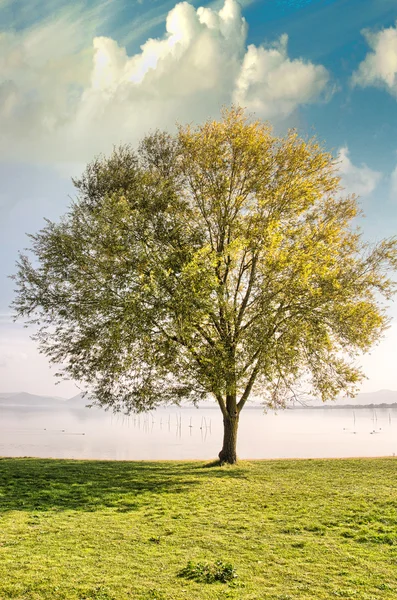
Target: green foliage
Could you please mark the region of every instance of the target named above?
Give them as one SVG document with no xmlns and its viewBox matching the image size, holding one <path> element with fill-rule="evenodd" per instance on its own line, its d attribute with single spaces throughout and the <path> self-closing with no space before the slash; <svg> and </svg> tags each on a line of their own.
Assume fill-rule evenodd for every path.
<svg viewBox="0 0 397 600">
<path fill-rule="evenodd" d="M 190 560 L 185 567 L 179 571 L 178 576 L 193 580 L 199 583 L 214 583 L 216 582 L 227 583 L 234 580 L 237 576 L 236 571 L 232 564 L 218 560 L 211 564 L 200 562 L 195 563 Z"/>
</svg>

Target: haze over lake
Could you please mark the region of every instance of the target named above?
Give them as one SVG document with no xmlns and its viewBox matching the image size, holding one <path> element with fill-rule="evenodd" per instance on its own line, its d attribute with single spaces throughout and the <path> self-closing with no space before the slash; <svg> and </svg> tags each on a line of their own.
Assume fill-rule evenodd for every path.
<svg viewBox="0 0 397 600">
<path fill-rule="evenodd" d="M 67 408 L 62 406 L 46 407 L 0 406 L 0 456 L 24 456 L 66 458 L 132 460 L 185 459 L 214 459 L 220 450 L 223 432 L 222 415 L 217 407 L 193 408 L 168 407 L 149 414 L 128 417 L 116 416 L 97 408 Z M 241 413 L 238 446 L 238 454 L 241 459 L 258 458 L 305 458 L 328 457 L 389 456 L 397 454 L 397 407 L 349 409 L 339 408 L 300 408 L 264 414 L 262 408 L 248 407 Z"/>
</svg>

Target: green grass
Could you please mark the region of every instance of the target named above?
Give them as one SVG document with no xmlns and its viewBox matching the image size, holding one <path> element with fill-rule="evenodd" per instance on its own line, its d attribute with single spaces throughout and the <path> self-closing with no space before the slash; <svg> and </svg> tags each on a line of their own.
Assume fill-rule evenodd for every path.
<svg viewBox="0 0 397 600">
<path fill-rule="evenodd" d="M 22 459 L 0 459 L 0 599 L 35 600 L 136 600 L 266 599 L 279 600 L 348 598 L 352 600 L 397 599 L 397 460 L 391 459 L 278 461 L 257 461 L 230 467 L 212 466 L 197 462 L 116 462 Z M 195 565 L 232 564 L 238 577 L 230 582 L 201 583 L 179 575 L 190 560 Z"/>
</svg>

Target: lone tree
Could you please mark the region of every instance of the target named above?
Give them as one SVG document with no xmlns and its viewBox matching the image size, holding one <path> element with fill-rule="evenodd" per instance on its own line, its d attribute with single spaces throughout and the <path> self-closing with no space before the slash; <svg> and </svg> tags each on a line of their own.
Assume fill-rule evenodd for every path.
<svg viewBox="0 0 397 600">
<path fill-rule="evenodd" d="M 266 405 L 281 406 L 300 384 L 325 400 L 337 398 L 338 393 L 353 394 L 363 374 L 353 362 L 360 352 L 367 351 L 379 338 L 389 322 L 379 297 L 391 298 L 395 287 L 386 270 L 397 267 L 396 239 L 385 240 L 370 248 L 351 225 L 359 210 L 354 196 L 342 197 L 335 159 L 314 140 L 304 141 L 292 130 L 285 138 L 274 137 L 270 125 L 251 121 L 239 107 L 223 111 L 222 121 L 209 121 L 200 127 L 180 126 L 176 135 L 159 132 L 144 138 L 136 152 L 127 145 L 114 150 L 110 158 L 99 157 L 89 164 L 81 178 L 73 181 L 79 193 L 60 223 L 46 221 L 45 227 L 31 238 L 34 263 L 21 253 L 16 276 L 17 294 L 13 304 L 17 316 L 37 325 L 36 339 L 42 352 L 61 367 L 59 375 L 80 381 L 94 403 L 127 413 L 150 410 L 161 404 L 214 397 L 222 411 L 224 427 L 223 446 L 219 454 L 220 462 L 235 463 L 239 415 L 251 394 L 261 395 Z"/>
</svg>

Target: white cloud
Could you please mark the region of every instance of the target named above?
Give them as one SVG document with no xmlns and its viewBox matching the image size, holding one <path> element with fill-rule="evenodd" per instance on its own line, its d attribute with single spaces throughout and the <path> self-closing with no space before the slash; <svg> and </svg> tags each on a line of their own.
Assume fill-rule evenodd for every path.
<svg viewBox="0 0 397 600">
<path fill-rule="evenodd" d="M 259 113 L 266 118 L 273 118 L 279 116 L 287 116 L 293 112 L 298 105 L 313 102 L 326 90 L 329 79 L 329 73 L 323 66 L 305 62 L 301 59 L 293 60 L 289 59 L 287 51 L 288 36 L 285 34 L 280 37 L 280 40 L 268 48 L 249 45 L 243 61 L 240 73 L 236 82 L 236 88 L 234 94 L 234 101 Z"/>
<path fill-rule="evenodd" d="M 3 137 L 0 148 L 1 154 L 6 158 L 28 160 L 37 148 L 39 154 L 45 137 L 50 138 L 54 131 L 67 121 L 76 109 L 80 92 L 90 74 L 92 51 L 87 51 L 86 46 L 87 42 L 82 21 L 63 14 L 53 21 L 47 21 L 26 31 L 20 32 L 13 31 L 0 33 L 0 126 Z M 22 151 L 26 144 L 26 152 Z"/>
<path fill-rule="evenodd" d="M 387 28 L 375 33 L 365 30 L 363 34 L 372 50 L 360 64 L 356 72 L 353 73 L 352 80 L 353 85 L 359 85 L 363 87 L 372 86 L 377 86 L 384 87 L 393 95 L 397 97 L 397 22 L 395 27 Z"/>
<path fill-rule="evenodd" d="M 349 157 L 349 151 L 347 147 L 344 147 L 339 150 L 338 157 L 338 167 L 342 182 L 343 187 L 346 189 L 347 193 L 354 193 L 360 196 L 366 196 L 373 192 L 382 177 L 382 173 L 371 169 L 365 163 L 358 167 L 352 163 Z"/>
<path fill-rule="evenodd" d="M 302 60 L 291 60 L 287 53 L 287 35 L 269 47 L 246 46 L 247 25 L 236 0 L 226 0 L 221 9 L 195 8 L 187 2 L 178 3 L 167 15 L 165 36 L 161 39 L 148 39 L 137 54 L 130 56 L 114 39 L 107 37 L 92 37 L 89 43 L 84 20 L 60 19 L 52 21 L 23 33 L 0 33 L 0 123 L 0 157 L 41 162 L 84 163 L 100 152 L 108 152 L 114 144 L 126 141 L 136 142 L 146 131 L 159 127 L 172 128 L 176 121 L 183 122 L 216 116 L 222 104 L 238 102 L 265 118 L 286 118 L 300 105 L 315 101 L 326 90 L 329 76 L 325 68 Z"/>
</svg>

